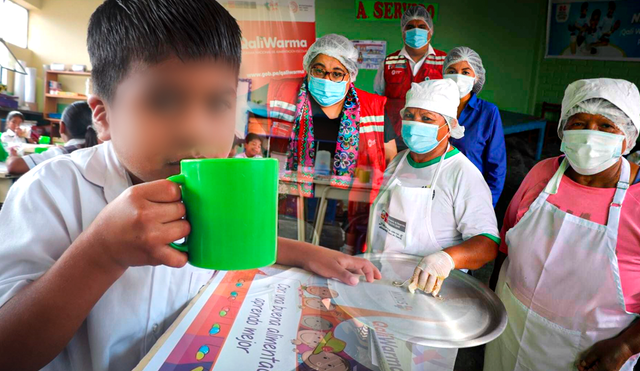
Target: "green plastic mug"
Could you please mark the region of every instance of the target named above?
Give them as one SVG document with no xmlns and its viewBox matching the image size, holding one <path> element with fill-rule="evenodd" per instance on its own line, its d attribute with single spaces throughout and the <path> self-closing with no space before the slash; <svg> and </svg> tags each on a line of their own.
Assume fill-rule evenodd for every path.
<svg viewBox="0 0 640 371">
<path fill-rule="evenodd" d="M 264 267 L 275 263 L 277 252 L 278 160 L 270 158 L 262 159 L 251 159 L 198 159 L 181 161 L 181 173 L 167 179 L 181 185 L 183 202 L 186 208 L 186 217 L 191 226 L 191 232 L 183 244 L 170 244 L 175 248 L 188 254 L 188 259 L 191 265 L 202 268 L 220 270 L 242 270 Z"/>
</svg>

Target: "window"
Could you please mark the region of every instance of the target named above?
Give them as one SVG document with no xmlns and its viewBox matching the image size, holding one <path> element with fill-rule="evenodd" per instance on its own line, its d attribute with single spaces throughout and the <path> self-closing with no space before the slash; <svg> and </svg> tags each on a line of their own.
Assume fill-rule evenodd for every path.
<svg viewBox="0 0 640 371">
<path fill-rule="evenodd" d="M 28 11 L 27 9 L 8 0 L 0 0 L 0 38 L 2 38 L 8 43 L 10 43 L 22 48 L 27 48 L 28 24 Z"/>
</svg>

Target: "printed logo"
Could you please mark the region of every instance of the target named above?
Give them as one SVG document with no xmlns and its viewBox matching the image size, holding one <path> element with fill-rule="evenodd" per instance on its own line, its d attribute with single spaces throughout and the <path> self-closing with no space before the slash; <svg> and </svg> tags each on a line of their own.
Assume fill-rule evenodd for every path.
<svg viewBox="0 0 640 371">
<path fill-rule="evenodd" d="M 269 11 L 277 11 L 278 9 L 279 3 L 275 1 L 268 1 L 264 3 L 264 5 L 268 12 Z"/>
<path fill-rule="evenodd" d="M 299 9 L 297 2 L 293 1 L 292 0 L 289 4 L 289 8 L 292 13 L 297 13 Z"/>
<path fill-rule="evenodd" d="M 277 37 L 272 37 L 256 36 L 256 39 L 250 40 L 243 37 L 241 41 L 242 49 L 261 49 L 284 48 L 306 48 L 308 44 L 306 39 L 280 39 Z"/>
<path fill-rule="evenodd" d="M 371 140 L 372 139 L 368 140 L 368 146 L 371 147 L 375 145 L 376 143 L 375 139 Z"/>
</svg>

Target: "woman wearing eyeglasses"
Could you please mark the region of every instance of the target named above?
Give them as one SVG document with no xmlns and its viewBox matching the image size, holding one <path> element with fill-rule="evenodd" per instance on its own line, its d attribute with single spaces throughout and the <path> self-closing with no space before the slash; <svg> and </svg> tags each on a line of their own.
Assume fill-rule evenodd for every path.
<svg viewBox="0 0 640 371">
<path fill-rule="evenodd" d="M 386 98 L 357 89 L 354 84 L 358 71 L 357 64 L 358 52 L 350 41 L 342 35 L 328 34 L 319 39 L 310 47 L 303 60 L 303 65 L 307 75 L 303 78 L 284 79 L 272 81 L 269 86 L 267 104 L 268 116 L 274 123 L 281 122 L 293 126 L 287 150 L 287 175 L 301 185 L 303 197 L 314 197 L 313 177 L 317 151 L 328 151 L 331 155 L 330 184 L 335 187 L 348 188 L 352 185 L 357 169 L 368 173 L 371 188 L 370 201 L 374 200 L 382 181 L 387 161 L 396 155 L 395 135 L 390 121 L 386 120 L 388 129 L 386 131 L 384 109 Z"/>
</svg>

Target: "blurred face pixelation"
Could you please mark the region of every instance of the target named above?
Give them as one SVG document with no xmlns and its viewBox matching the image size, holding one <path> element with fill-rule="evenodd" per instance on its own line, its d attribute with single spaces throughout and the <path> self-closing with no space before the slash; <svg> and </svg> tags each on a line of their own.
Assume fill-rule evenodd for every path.
<svg viewBox="0 0 640 371">
<path fill-rule="evenodd" d="M 226 158 L 233 144 L 236 103 L 237 69 L 226 61 L 209 59 L 186 61 L 173 57 L 156 64 L 132 66 L 127 75 L 117 86 L 114 96 L 109 102 L 103 102 L 105 114 L 99 125 L 101 140 L 111 140 L 120 161 L 129 172 L 135 182 L 163 179 L 180 172 L 179 160 L 193 158 Z"/>
<path fill-rule="evenodd" d="M 13 116 L 7 123 L 7 128 L 15 132 L 19 129 L 20 125 L 23 123 L 23 119 L 19 116 Z"/>
</svg>

